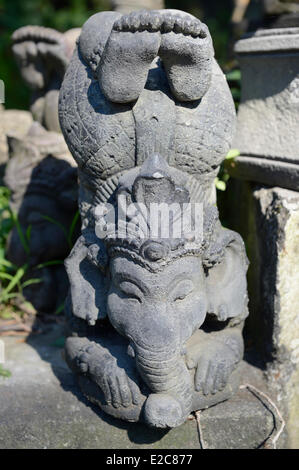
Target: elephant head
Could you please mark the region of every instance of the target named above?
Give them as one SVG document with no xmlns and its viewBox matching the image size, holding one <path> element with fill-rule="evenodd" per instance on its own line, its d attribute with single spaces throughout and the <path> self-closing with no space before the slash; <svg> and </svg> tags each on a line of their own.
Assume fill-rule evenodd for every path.
<svg viewBox="0 0 299 470">
<path fill-rule="evenodd" d="M 130 342 L 128 353 L 135 357 L 137 370 L 151 392 L 145 403 L 144 412 L 147 423 L 157 427 L 172 427 L 181 424 L 192 410 L 192 399 L 194 387 L 184 356 L 186 343 L 196 330 L 201 327 L 208 313 L 216 315 L 221 322 L 242 315 L 246 301 L 246 257 L 242 241 L 236 233 L 223 229 L 220 225 L 216 208 L 210 205 L 204 206 L 202 236 L 195 239 L 190 230 L 191 223 L 182 223 L 180 236 L 164 238 L 152 236 L 151 230 L 156 222 L 141 208 L 142 202 L 149 208 L 152 201 L 177 202 L 177 210 L 184 208 L 186 214 L 187 207 L 183 205 L 198 193 L 195 187 L 191 192 L 181 185 L 186 176 L 170 168 L 160 156 L 152 156 L 138 171 L 134 170 L 125 174 L 118 184 L 118 211 L 121 204 L 120 197 L 136 205 L 137 213 L 128 208 L 126 215 L 127 233 L 122 238 L 120 232 L 123 226 L 118 221 L 113 223 L 109 211 L 98 211 L 103 214 L 97 218 L 96 234 L 102 239 L 92 243 L 85 234 L 66 264 L 72 287 L 72 308 L 75 316 L 85 318 L 92 324 L 97 320 L 106 316 L 116 331 Z M 79 273 L 88 272 L 90 276 L 79 286 L 76 281 Z M 169 219 L 172 234 L 177 214 L 172 214 Z M 99 295 L 99 286 L 101 286 L 101 303 L 94 301 Z M 145 224 L 140 223 L 145 217 L 149 217 Z"/>
</svg>

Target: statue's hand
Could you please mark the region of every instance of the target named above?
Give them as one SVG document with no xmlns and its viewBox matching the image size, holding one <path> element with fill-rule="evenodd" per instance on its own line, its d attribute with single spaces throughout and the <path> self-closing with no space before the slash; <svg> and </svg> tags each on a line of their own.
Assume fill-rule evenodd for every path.
<svg viewBox="0 0 299 470">
<path fill-rule="evenodd" d="M 90 343 L 77 358 L 77 363 L 80 371 L 84 373 L 99 386 L 103 393 L 107 404 L 111 404 L 116 408 L 120 406 L 128 407 L 132 405 L 139 405 L 141 398 L 141 394 L 139 388 L 135 382 L 127 376 L 126 371 L 118 366 L 116 360 L 111 354 L 95 343 Z"/>
<path fill-rule="evenodd" d="M 196 391 L 202 391 L 203 395 L 213 394 L 224 389 L 228 382 L 230 376 L 243 355 L 242 339 L 239 340 L 238 333 L 233 332 L 229 335 L 220 334 L 221 338 L 218 339 L 216 334 L 205 335 L 201 342 L 193 344 L 188 350 L 186 356 L 186 362 L 189 369 L 196 367 L 195 378 L 195 387 Z"/>
</svg>

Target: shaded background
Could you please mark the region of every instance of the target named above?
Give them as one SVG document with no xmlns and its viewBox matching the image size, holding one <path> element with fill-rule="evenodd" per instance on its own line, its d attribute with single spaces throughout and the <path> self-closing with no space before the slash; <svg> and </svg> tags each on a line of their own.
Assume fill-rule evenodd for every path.
<svg viewBox="0 0 299 470">
<path fill-rule="evenodd" d="M 88 17 L 101 10 L 110 10 L 110 0 L 0 0 L 0 78 L 5 82 L 6 90 L 6 108 L 28 109 L 30 92 L 23 82 L 11 53 L 11 35 L 17 28 L 27 25 L 40 25 L 53 28 L 63 32 L 74 27 L 81 27 Z M 216 57 L 222 67 L 227 71 L 233 66 L 230 46 L 232 42 L 231 25 L 231 18 L 234 6 L 234 0 L 165 0 L 166 8 L 182 9 L 191 13 L 203 20 L 209 26 L 214 42 Z M 251 0 L 251 4 L 258 4 L 260 0 Z"/>
</svg>

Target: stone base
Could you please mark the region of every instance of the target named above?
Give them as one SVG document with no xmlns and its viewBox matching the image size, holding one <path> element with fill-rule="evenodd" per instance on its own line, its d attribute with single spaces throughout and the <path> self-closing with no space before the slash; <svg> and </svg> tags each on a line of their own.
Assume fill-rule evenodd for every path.
<svg viewBox="0 0 299 470">
<path fill-rule="evenodd" d="M 6 362 L 4 367 L 12 372 L 11 378 L 0 377 L 1 394 L 0 399 L 0 448 L 56 448 L 149 449 L 185 449 L 212 448 L 221 449 L 260 448 L 274 430 L 274 416 L 259 399 L 247 390 L 241 390 L 230 400 L 200 412 L 201 439 L 199 440 L 197 423 L 194 418 L 183 425 L 169 431 L 151 429 L 139 423 L 128 423 L 110 417 L 88 402 L 80 392 L 72 374 L 62 359 L 62 348 L 57 346 L 62 335 L 61 327 L 50 328 L 48 333 L 28 336 L 26 342 L 14 337 L 4 338 L 6 349 Z M 265 385 L 262 379 L 262 372 L 255 367 L 243 362 L 243 374 L 247 381 L 263 390 Z"/>
<path fill-rule="evenodd" d="M 299 286 L 299 269 L 298 264 L 299 242 L 299 192 L 276 187 L 257 186 L 256 184 L 230 180 L 227 195 L 232 217 L 226 216 L 230 226 L 241 234 L 246 244 L 250 263 L 248 274 L 249 308 L 250 312 L 245 329 L 249 340 L 259 351 L 265 362 L 269 386 L 275 395 L 276 404 L 286 419 L 288 435 L 288 448 L 299 448 Z"/>
</svg>

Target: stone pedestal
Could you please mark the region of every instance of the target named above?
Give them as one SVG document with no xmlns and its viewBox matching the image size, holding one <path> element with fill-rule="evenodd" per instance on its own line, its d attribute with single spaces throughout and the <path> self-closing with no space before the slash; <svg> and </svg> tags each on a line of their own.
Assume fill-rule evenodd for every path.
<svg viewBox="0 0 299 470">
<path fill-rule="evenodd" d="M 269 387 L 276 396 L 276 402 L 286 420 L 288 436 L 288 448 L 299 448 L 299 318 L 298 314 L 299 300 L 299 274 L 298 263 L 299 241 L 299 157 L 298 149 L 299 75 L 298 61 L 299 43 L 299 28 L 281 28 L 258 31 L 239 41 L 235 48 L 242 71 L 242 97 L 239 109 L 234 147 L 240 149 L 240 157 L 227 162 L 227 168 L 231 175 L 242 181 L 230 180 L 230 222 L 233 227 L 241 232 L 245 240 L 250 264 L 248 276 L 250 314 L 247 323 L 247 333 L 249 340 L 259 351 L 264 361 Z M 287 4 L 277 1 L 272 3 L 279 7 Z M 289 2 L 297 10 L 296 2 Z M 256 186 L 260 183 L 268 186 Z"/>
<path fill-rule="evenodd" d="M 234 147 L 239 149 L 241 154 L 233 163 L 231 174 L 242 179 L 259 182 L 273 186 L 285 187 L 289 189 L 299 190 L 298 122 L 299 100 L 299 28 L 280 28 L 282 29 L 260 30 L 244 38 L 237 43 L 235 48 L 242 71 L 242 96 L 238 114 L 237 130 Z"/>
<path fill-rule="evenodd" d="M 234 213 L 242 215 L 236 216 L 230 221 L 234 228 L 240 231 L 245 240 L 250 264 L 248 275 L 249 304 L 250 314 L 247 321 L 246 331 L 249 343 L 259 351 L 259 355 L 264 359 L 266 373 L 270 390 L 275 396 L 275 401 L 285 420 L 288 434 L 287 448 L 299 448 L 299 294 L 299 270 L 298 265 L 299 243 L 299 193 L 277 187 L 267 187 L 234 180 L 230 182 L 229 198 L 233 197 L 235 202 Z"/>
<path fill-rule="evenodd" d="M 196 419 L 189 420 L 181 426 L 168 431 L 152 429 L 140 423 L 129 423 L 112 418 L 88 402 L 79 391 L 72 374 L 67 367 L 62 357 L 61 341 L 63 333 L 61 327 L 47 327 L 47 332 L 29 336 L 24 343 L 19 337 L 4 338 L 6 358 L 6 363 L 2 366 L 11 372 L 11 378 L 0 377 L 1 396 L 0 401 L 0 449 L 22 449 L 66 448 L 75 449 L 187 449 L 214 448 L 218 449 L 261 448 L 275 432 L 276 423 L 271 411 L 255 396 L 247 390 L 241 390 L 234 398 L 215 407 L 202 411 L 200 415 L 201 438 L 199 438 Z M 265 384 L 260 370 L 243 361 L 242 367 L 245 379 L 260 389 L 265 391 Z M 279 442 L 279 447 L 283 446 L 283 437 Z"/>
</svg>

